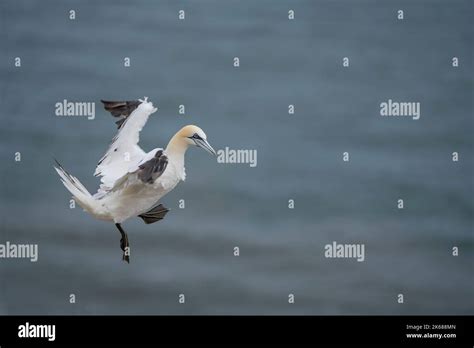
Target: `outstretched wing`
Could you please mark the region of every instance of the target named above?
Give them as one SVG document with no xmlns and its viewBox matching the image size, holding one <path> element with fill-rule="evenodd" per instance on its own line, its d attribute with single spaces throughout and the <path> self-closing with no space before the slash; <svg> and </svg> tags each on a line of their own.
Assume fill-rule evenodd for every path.
<svg viewBox="0 0 474 348">
<path fill-rule="evenodd" d="M 158 110 L 145 98 L 144 100 L 121 102 L 104 102 L 105 108 L 115 116 L 121 118 L 118 132 L 113 139 L 108 149 L 97 165 L 94 175 L 101 176 L 102 185 L 99 191 L 106 191 L 114 186 L 115 181 L 128 173 L 130 168 L 135 166 L 143 159 L 146 154 L 138 145 L 140 132 L 146 123 L 150 115 Z"/>
</svg>

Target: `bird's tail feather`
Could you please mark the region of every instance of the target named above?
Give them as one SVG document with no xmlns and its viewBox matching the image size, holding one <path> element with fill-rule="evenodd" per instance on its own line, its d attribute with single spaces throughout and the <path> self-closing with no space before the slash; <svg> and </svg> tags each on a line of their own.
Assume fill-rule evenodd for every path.
<svg viewBox="0 0 474 348">
<path fill-rule="evenodd" d="M 75 177 L 68 173 L 61 165 L 56 159 L 57 166 L 54 167 L 56 171 L 60 177 L 63 184 L 73 196 L 77 203 L 84 209 L 90 213 L 95 215 L 99 214 L 100 208 L 100 204 L 93 197 L 80 181 Z"/>
</svg>

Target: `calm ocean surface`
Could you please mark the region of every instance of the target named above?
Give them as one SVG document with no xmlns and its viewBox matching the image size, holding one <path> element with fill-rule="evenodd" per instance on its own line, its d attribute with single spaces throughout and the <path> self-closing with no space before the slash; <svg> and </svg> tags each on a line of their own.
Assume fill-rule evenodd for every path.
<svg viewBox="0 0 474 348">
<path fill-rule="evenodd" d="M 0 118 L 0 243 L 38 243 L 39 261 L 0 259 L 0 314 L 470 314 L 474 312 L 473 168 L 473 1 L 154 1 L 41 1 L 7 0 L 0 3 Z M 99 99 L 134 99 L 147 95 L 159 109 L 140 135 L 143 149 L 165 146 L 171 136 L 184 124 L 199 124 L 215 149 L 257 149 L 259 163 L 255 169 L 245 164 L 220 164 L 205 152 L 191 148 L 187 155 L 187 179 L 161 201 L 172 210 L 163 221 L 147 226 L 139 218 L 125 222 L 132 248 L 131 264 L 122 263 L 118 232 L 112 224 L 95 220 L 79 208 L 69 209 L 69 196 L 52 167 L 54 156 L 92 192 L 99 184 L 91 174 L 116 130 L 111 116 L 100 108 Z M 421 119 L 381 118 L 379 104 L 388 100 L 421 102 Z M 63 100 L 97 102 L 95 119 L 56 117 L 54 104 Z M 324 258 L 324 246 L 331 242 L 365 244 L 365 261 Z M 396 20 L 397 9 L 404 9 L 405 20 Z M 342 68 L 342 57 L 350 57 L 350 68 Z M 397 199 L 404 198 L 405 210 L 396 209 Z M 68 20 L 69 9 L 76 9 L 76 21 Z M 186 20 L 178 21 L 178 10 L 186 10 Z M 452 56 L 459 57 L 460 67 L 451 67 Z M 459 151 L 460 162 L 452 163 L 451 154 Z M 341 161 L 344 151 L 350 152 L 350 163 Z M 294 9 L 296 20 L 287 20 L 288 10 Z M 13 67 L 14 57 L 21 57 L 21 68 Z M 240 57 L 240 68 L 233 68 L 233 57 Z M 288 115 L 288 104 L 295 104 L 295 115 Z M 459 257 L 452 257 L 452 246 L 459 246 Z M 131 67 L 123 68 L 124 57 L 131 58 Z M 186 115 L 177 113 L 180 103 L 186 106 Z M 288 199 L 295 199 L 295 210 L 288 209 Z M 404 294 L 405 304 L 396 303 L 399 293 Z M 21 162 L 14 162 L 14 152 L 21 152 Z M 69 294 L 76 294 L 76 304 L 69 304 Z M 186 295 L 186 304 L 177 303 L 181 293 Z M 288 304 L 289 293 L 295 294 L 295 304 Z M 178 200 L 185 199 L 186 209 L 179 209 Z M 240 257 L 233 256 L 233 247 L 240 247 Z"/>
</svg>

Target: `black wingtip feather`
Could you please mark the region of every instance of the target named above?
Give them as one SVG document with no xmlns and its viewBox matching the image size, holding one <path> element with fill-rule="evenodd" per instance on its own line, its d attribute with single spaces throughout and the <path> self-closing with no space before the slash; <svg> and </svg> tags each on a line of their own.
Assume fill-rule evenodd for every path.
<svg viewBox="0 0 474 348">
<path fill-rule="evenodd" d="M 63 169 L 61 165 L 56 158 L 53 157 L 53 159 L 58 167 L 61 169 Z"/>
</svg>

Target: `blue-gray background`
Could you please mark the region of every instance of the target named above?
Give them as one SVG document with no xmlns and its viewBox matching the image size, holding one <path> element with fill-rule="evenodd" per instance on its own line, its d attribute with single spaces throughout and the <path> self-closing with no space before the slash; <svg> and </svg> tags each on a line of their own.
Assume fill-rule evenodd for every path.
<svg viewBox="0 0 474 348">
<path fill-rule="evenodd" d="M 473 128 L 472 1 L 133 1 L 37 1 L 9 0 L 1 2 L 1 126 L 1 243 L 39 243 L 39 262 L 0 259 L 0 313 L 22 314 L 397 314 L 473 313 Z M 99 183 L 91 174 L 116 130 L 110 116 L 100 108 L 99 99 L 133 99 L 146 95 L 159 107 L 142 133 L 141 144 L 146 150 L 165 145 L 177 129 L 190 122 L 202 126 L 215 148 L 258 149 L 258 166 L 220 164 L 203 151 L 192 149 L 187 154 L 187 180 L 162 200 L 172 210 L 162 222 L 146 226 L 138 218 L 125 223 L 133 250 L 131 265 L 121 262 L 118 233 L 112 224 L 94 220 L 79 208 L 69 209 L 69 197 L 52 168 L 52 157 L 56 157 L 93 192 Z M 380 117 L 379 103 L 389 100 L 421 102 L 421 120 Z M 97 102 L 96 119 L 55 117 L 54 104 L 61 100 Z M 367 261 L 325 259 L 325 243 L 365 243 Z M 405 210 L 396 209 L 397 198 L 405 199 Z M 405 20 L 396 20 L 397 9 L 404 9 Z M 14 57 L 22 57 L 22 68 L 14 68 Z M 131 57 L 131 68 L 123 68 L 123 57 Z M 342 57 L 350 57 L 350 68 L 342 68 Z M 342 152 L 350 151 L 350 163 L 342 162 Z M 186 10 L 186 20 L 178 21 L 178 10 Z M 287 20 L 288 9 L 295 10 L 296 20 Z M 451 67 L 452 56 L 459 57 L 460 67 Z M 186 105 L 186 115 L 178 115 L 178 104 Z M 68 20 L 69 9 L 76 10 L 76 21 Z M 461 155 L 458 164 L 450 159 L 455 150 Z M 179 293 L 186 294 L 186 305 L 178 304 Z M 288 104 L 295 104 L 296 115 L 288 115 Z M 17 150 L 23 155 L 20 164 L 13 161 Z M 452 257 L 452 246 L 459 246 L 460 256 Z M 399 292 L 405 295 L 404 305 L 396 303 Z M 295 210 L 288 210 L 288 199 L 295 199 Z M 233 257 L 233 246 L 240 246 L 240 257 Z M 241 68 L 231 66 L 235 57 L 240 57 Z M 186 200 L 186 209 L 178 209 L 178 199 Z M 295 294 L 295 304 L 288 304 L 288 293 Z M 70 293 L 76 294 L 76 304 L 69 304 Z"/>
</svg>

